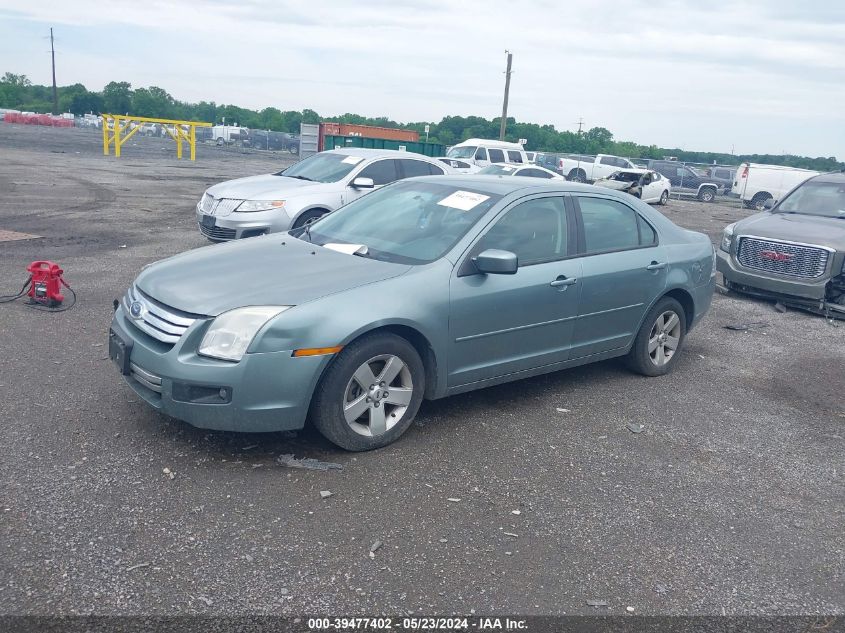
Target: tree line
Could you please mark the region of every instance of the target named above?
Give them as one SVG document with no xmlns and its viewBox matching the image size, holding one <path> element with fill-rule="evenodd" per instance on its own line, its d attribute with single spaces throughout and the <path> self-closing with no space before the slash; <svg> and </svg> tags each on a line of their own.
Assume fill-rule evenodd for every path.
<svg viewBox="0 0 845 633">
<path fill-rule="evenodd" d="M 129 82 L 112 81 L 99 92 L 87 90 L 85 86 L 79 83 L 57 88 L 59 111 L 77 115 L 106 113 L 187 120 L 234 124 L 249 128 L 298 133 L 301 124 L 327 121 L 417 130 L 423 139 L 425 125 L 430 125 L 429 142 L 452 145 L 468 138 L 498 139 L 501 118 L 487 119 L 475 116 L 446 116 L 439 123 L 417 122 L 400 123 L 385 117 L 370 117 L 349 113 L 338 116 L 321 116 L 312 109 L 284 111 L 275 107 L 254 110 L 212 102 L 187 103 L 175 99 L 165 90 L 156 86 L 133 88 Z M 735 165 L 745 161 L 831 171 L 845 168 L 845 164 L 832 157 L 815 157 L 764 154 L 734 155 L 727 153 L 690 151 L 614 140 L 612 132 L 602 127 L 595 127 L 581 133 L 556 129 L 553 125 L 519 122 L 508 116 L 506 127 L 506 140 L 526 139 L 526 149 L 559 153 L 611 154 L 632 158 L 660 159 L 671 155 L 680 161 L 713 164 Z M 6 72 L 0 80 L 0 107 L 42 113 L 52 112 L 53 104 L 52 87 L 35 85 L 25 76 Z"/>
</svg>

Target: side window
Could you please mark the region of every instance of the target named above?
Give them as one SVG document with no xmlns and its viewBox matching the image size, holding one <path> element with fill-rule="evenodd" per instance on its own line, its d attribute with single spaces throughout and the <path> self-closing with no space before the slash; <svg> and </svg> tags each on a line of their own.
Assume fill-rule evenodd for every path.
<svg viewBox="0 0 845 633">
<path fill-rule="evenodd" d="M 491 163 L 505 163 L 505 156 L 503 151 L 498 149 L 492 149 L 492 147 L 489 151 L 489 159 Z"/>
<path fill-rule="evenodd" d="M 637 219 L 639 224 L 640 236 L 640 246 L 649 246 L 656 245 L 658 241 L 656 232 L 653 227 L 644 220 L 641 216 L 637 215 Z"/>
<path fill-rule="evenodd" d="M 518 175 L 523 176 L 527 176 L 541 178 L 551 178 L 551 175 L 541 170 L 537 169 L 522 169 Z"/>
<path fill-rule="evenodd" d="M 387 160 L 379 160 L 365 167 L 357 176 L 360 177 L 371 178 L 376 186 L 388 184 L 398 179 L 395 161 L 389 159 Z"/>
<path fill-rule="evenodd" d="M 567 256 L 567 219 L 563 199 L 559 197 L 550 197 L 531 200 L 518 204 L 497 221 L 481 239 L 473 250 L 477 253 L 490 248 L 500 249 L 512 252 L 517 255 L 520 267 L 559 259 Z"/>
<path fill-rule="evenodd" d="M 399 160 L 403 173 L 403 178 L 409 178 L 417 176 L 438 175 L 443 175 L 442 171 L 427 162 L 408 159 Z"/>
<path fill-rule="evenodd" d="M 584 228 L 586 254 L 590 254 L 636 248 L 640 246 L 638 222 L 638 214 L 629 207 L 617 201 L 598 198 L 578 197 Z"/>
<path fill-rule="evenodd" d="M 623 168 L 629 168 L 630 164 L 628 163 L 630 162 L 625 159 L 621 158 L 615 158 L 616 165 Z"/>
<path fill-rule="evenodd" d="M 509 161 L 513 163 L 523 163 L 522 157 L 519 151 L 508 151 L 507 153 Z"/>
<path fill-rule="evenodd" d="M 616 159 L 613 157 L 607 156 L 603 156 L 600 160 L 600 164 L 606 165 L 617 166 Z"/>
<path fill-rule="evenodd" d="M 486 160 L 488 159 L 487 154 L 487 152 L 485 148 L 478 148 L 475 154 L 475 160 Z"/>
</svg>

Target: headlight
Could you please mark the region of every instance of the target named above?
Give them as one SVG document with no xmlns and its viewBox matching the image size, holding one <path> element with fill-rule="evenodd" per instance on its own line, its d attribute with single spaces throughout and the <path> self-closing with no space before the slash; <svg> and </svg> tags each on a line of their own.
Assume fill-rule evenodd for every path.
<svg viewBox="0 0 845 633">
<path fill-rule="evenodd" d="M 252 306 L 231 310 L 215 318 L 202 340 L 198 350 L 201 355 L 232 361 L 240 361 L 258 331 L 271 319 L 292 306 Z"/>
<path fill-rule="evenodd" d="M 285 201 L 283 200 L 245 200 L 236 208 L 236 212 L 256 212 L 277 209 L 284 207 Z"/>
<path fill-rule="evenodd" d="M 720 245 L 720 249 L 724 251 L 729 253 L 731 249 L 734 228 L 736 223 L 733 223 L 725 227 Z"/>
</svg>

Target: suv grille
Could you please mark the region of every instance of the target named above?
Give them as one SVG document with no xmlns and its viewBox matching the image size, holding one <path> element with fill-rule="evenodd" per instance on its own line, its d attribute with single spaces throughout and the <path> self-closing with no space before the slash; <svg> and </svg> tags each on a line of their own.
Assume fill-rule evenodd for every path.
<svg viewBox="0 0 845 633">
<path fill-rule="evenodd" d="M 828 250 L 821 248 L 741 236 L 738 248 L 737 259 L 742 266 L 771 273 L 806 278 L 818 278 L 825 273 L 830 254 Z"/>
<path fill-rule="evenodd" d="M 127 320 L 139 329 L 157 340 L 171 344 L 176 343 L 185 331 L 197 320 L 196 316 L 173 309 L 153 300 L 145 295 L 133 285 L 128 289 L 123 301 L 123 305 Z M 134 317 L 131 307 L 136 303 L 140 305 L 139 315 Z"/>
<path fill-rule="evenodd" d="M 199 223 L 198 225 L 201 232 L 206 237 L 217 240 L 231 240 L 236 238 L 236 230 L 234 229 L 216 226 L 211 228 L 206 227 Z"/>
</svg>

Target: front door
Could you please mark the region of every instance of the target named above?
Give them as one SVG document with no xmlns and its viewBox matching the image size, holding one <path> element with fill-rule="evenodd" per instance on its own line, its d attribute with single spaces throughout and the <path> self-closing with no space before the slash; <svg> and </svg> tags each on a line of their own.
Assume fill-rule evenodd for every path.
<svg viewBox="0 0 845 633">
<path fill-rule="evenodd" d="M 358 173 L 351 176 L 344 195 L 343 203 L 346 204 L 372 191 L 397 180 L 398 176 L 396 161 L 392 159 L 380 159 L 372 162 L 363 167 Z M 374 189 L 359 189 L 352 186 L 352 182 L 358 177 L 369 178 L 373 179 Z"/>
<path fill-rule="evenodd" d="M 646 311 L 665 288 L 668 268 L 665 250 L 658 242 L 656 232 L 634 209 L 619 201 L 595 196 L 581 195 L 573 198 L 580 212 L 584 249 L 580 284 L 581 288 L 579 317 L 574 330 L 571 357 L 578 358 L 626 347 L 635 335 Z"/>
<path fill-rule="evenodd" d="M 519 260 L 518 273 L 511 275 L 475 273 L 471 264 L 458 267 L 452 277 L 450 289 L 450 342 L 448 387 L 456 387 L 562 361 L 568 358 L 573 326 L 578 313 L 580 261 L 572 256 L 575 247 L 573 214 L 567 211 L 563 197 L 559 195 L 537 197 L 517 203 L 498 219 L 470 250 L 468 258 L 486 249 L 499 249 L 514 252 Z"/>
</svg>

